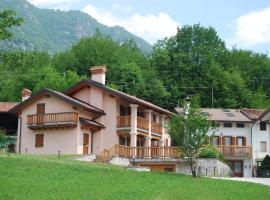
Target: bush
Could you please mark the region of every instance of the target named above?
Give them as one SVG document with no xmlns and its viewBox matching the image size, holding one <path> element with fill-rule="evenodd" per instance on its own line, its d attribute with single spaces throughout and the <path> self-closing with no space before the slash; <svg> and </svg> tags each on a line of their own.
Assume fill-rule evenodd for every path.
<svg viewBox="0 0 270 200">
<path fill-rule="evenodd" d="M 268 155 L 266 155 L 262 162 L 261 166 L 263 167 L 266 166 L 270 167 L 270 156 Z"/>
<path fill-rule="evenodd" d="M 220 153 L 216 147 L 212 145 L 208 145 L 208 146 L 201 148 L 199 155 L 199 158 L 216 158 L 220 160 L 224 160 L 224 157 L 222 153 Z"/>
<path fill-rule="evenodd" d="M 3 143 L 4 142 L 6 138 L 6 134 L 4 130 L 0 129 L 0 143 Z"/>
</svg>

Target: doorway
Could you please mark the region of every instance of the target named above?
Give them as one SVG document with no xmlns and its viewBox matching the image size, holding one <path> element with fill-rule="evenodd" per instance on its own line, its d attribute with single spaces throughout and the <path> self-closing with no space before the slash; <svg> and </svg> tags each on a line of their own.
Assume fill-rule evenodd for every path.
<svg viewBox="0 0 270 200">
<path fill-rule="evenodd" d="M 83 136 L 83 154 L 88 154 L 89 152 L 89 134 L 88 133 L 84 133 Z"/>
<path fill-rule="evenodd" d="M 241 160 L 231 160 L 229 161 L 228 162 L 228 163 L 233 173 L 233 176 L 236 177 L 243 177 L 243 161 Z"/>
</svg>

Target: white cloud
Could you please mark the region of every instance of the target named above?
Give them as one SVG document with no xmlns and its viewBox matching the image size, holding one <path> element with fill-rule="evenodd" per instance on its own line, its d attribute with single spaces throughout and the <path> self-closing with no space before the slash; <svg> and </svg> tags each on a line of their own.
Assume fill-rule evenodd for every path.
<svg viewBox="0 0 270 200">
<path fill-rule="evenodd" d="M 236 43 L 242 46 L 251 46 L 270 42 L 270 7 L 264 8 L 266 9 L 251 12 L 239 17 L 236 21 L 235 25 L 236 31 L 234 38 L 231 42 Z"/>
<path fill-rule="evenodd" d="M 143 38 L 149 42 L 153 43 L 160 39 L 171 36 L 175 34 L 177 30 L 177 26 L 180 26 L 180 24 L 172 19 L 168 14 L 162 12 L 157 15 L 147 14 L 149 15 L 144 15 L 134 14 L 126 18 L 121 18 L 116 16 L 111 12 L 107 10 L 99 9 L 88 3 L 82 10 L 87 13 L 96 19 L 101 23 L 109 26 L 113 26 L 118 25 L 123 27 L 130 32 L 138 36 Z"/>
</svg>

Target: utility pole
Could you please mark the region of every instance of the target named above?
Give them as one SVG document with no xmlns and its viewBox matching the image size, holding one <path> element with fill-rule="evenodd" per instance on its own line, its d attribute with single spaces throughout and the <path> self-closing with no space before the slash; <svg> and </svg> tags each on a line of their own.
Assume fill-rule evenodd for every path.
<svg viewBox="0 0 270 200">
<path fill-rule="evenodd" d="M 212 86 L 211 90 L 212 88 L 211 100 L 212 98 L 212 108 L 214 108 L 214 91 Z"/>
</svg>

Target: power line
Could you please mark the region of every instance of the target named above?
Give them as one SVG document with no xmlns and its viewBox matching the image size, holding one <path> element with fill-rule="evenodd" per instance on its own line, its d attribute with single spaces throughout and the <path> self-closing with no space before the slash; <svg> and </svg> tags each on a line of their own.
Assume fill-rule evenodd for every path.
<svg viewBox="0 0 270 200">
<path fill-rule="evenodd" d="M 10 77 L 14 76 L 16 77 L 23 76 L 27 76 L 25 77 L 30 76 L 49 76 L 53 74 L 0 74 L 0 76 L 5 77 Z M 55 74 L 64 75 L 65 77 L 66 73 L 65 72 L 63 73 L 53 73 L 55 76 Z"/>
</svg>

